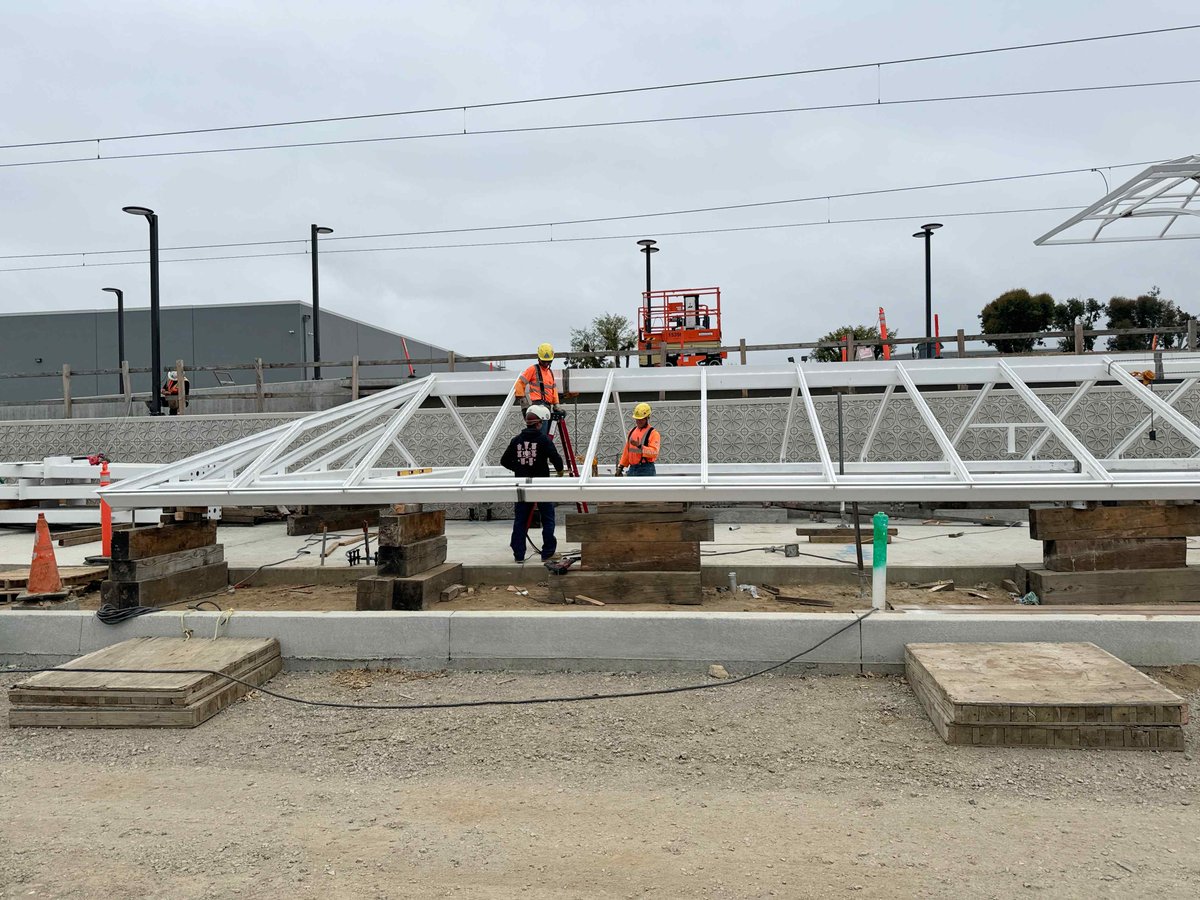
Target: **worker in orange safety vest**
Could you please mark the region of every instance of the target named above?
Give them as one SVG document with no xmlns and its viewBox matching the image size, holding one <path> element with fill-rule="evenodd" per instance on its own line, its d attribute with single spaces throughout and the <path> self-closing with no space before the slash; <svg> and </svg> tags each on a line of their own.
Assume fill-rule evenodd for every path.
<svg viewBox="0 0 1200 900">
<path fill-rule="evenodd" d="M 633 414 L 634 426 L 630 431 L 617 468 L 617 476 L 622 475 L 627 470 L 628 476 L 654 476 L 656 472 L 655 464 L 660 450 L 660 434 L 650 423 L 651 408 L 648 403 L 641 402 L 635 408 Z"/>
<path fill-rule="evenodd" d="M 539 405 L 545 407 L 548 413 L 562 413 L 558 408 L 559 398 L 554 374 L 551 365 L 554 358 L 554 352 L 550 343 L 542 343 L 537 349 L 538 361 L 526 369 L 516 381 L 515 393 L 523 413 L 527 412 L 532 405 Z M 546 416 L 543 428 L 544 434 L 549 432 L 550 416 Z"/>
</svg>

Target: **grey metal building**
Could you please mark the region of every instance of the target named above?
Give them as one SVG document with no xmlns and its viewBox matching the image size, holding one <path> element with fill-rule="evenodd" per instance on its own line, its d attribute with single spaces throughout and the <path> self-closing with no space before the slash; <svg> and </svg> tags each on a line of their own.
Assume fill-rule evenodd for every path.
<svg viewBox="0 0 1200 900">
<path fill-rule="evenodd" d="M 188 366 L 252 364 L 257 357 L 268 363 L 312 361 L 312 308 L 308 302 L 286 301 L 163 308 L 161 312 L 161 342 L 163 366 L 171 369 L 178 358 Z M 62 397 L 62 366 L 67 363 L 73 372 L 119 368 L 117 314 L 116 309 L 0 314 L 0 402 Z M 320 310 L 322 359 L 332 361 L 405 358 L 420 359 L 447 357 L 447 349 L 324 309 Z M 150 367 L 150 325 L 148 308 L 125 308 L 125 354 L 131 367 Z M 72 376 L 72 394 L 77 397 L 119 393 L 119 375 Z M 265 369 L 264 377 L 267 382 L 301 381 L 313 374 L 309 368 Z M 362 378 L 402 378 L 410 374 L 406 366 L 362 368 Z M 193 389 L 218 386 L 215 372 L 199 372 L 189 375 Z M 227 373 L 236 384 L 254 385 L 254 371 L 231 369 Z M 152 386 L 148 373 L 131 378 L 134 392 L 148 392 Z M 323 379 L 349 377 L 349 368 L 322 366 Z M 415 365 L 416 375 L 447 368 L 443 365 Z M 45 373 L 45 377 L 5 378 L 16 373 Z M 456 368 L 487 368 L 483 365 L 459 364 Z"/>
</svg>

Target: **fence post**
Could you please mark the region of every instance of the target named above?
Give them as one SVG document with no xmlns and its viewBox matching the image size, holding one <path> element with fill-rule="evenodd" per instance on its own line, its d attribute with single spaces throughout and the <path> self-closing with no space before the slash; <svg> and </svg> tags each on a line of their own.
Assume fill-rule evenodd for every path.
<svg viewBox="0 0 1200 900">
<path fill-rule="evenodd" d="M 456 354 L 452 349 L 447 352 L 447 366 L 449 372 L 455 372 L 455 360 Z"/>
<path fill-rule="evenodd" d="M 1074 324 L 1074 354 L 1081 355 L 1085 353 L 1085 344 L 1083 323 L 1077 319 Z"/>
<path fill-rule="evenodd" d="M 966 357 L 966 349 L 965 332 L 963 328 L 959 328 L 956 333 L 957 351 L 957 357 L 961 359 Z M 957 386 L 960 391 L 967 389 L 967 385 L 963 384 Z"/>
<path fill-rule="evenodd" d="M 187 402 L 187 395 L 184 363 L 182 359 L 176 359 L 176 381 L 178 392 L 178 414 L 182 415 L 186 412 Z"/>
<path fill-rule="evenodd" d="M 121 380 L 124 400 L 127 410 L 131 409 L 132 400 L 131 379 L 129 369 L 129 364 L 127 360 L 122 360 L 121 365 Z"/>
<path fill-rule="evenodd" d="M 360 376 L 359 367 L 359 356 L 355 354 L 352 358 L 351 375 L 351 401 L 359 400 L 360 392 L 360 387 L 359 380 Z"/>
<path fill-rule="evenodd" d="M 265 411 L 263 361 L 261 358 L 255 358 L 255 365 L 256 406 L 256 412 L 261 413 Z"/>
<path fill-rule="evenodd" d="M 1194 318 L 1190 318 L 1187 324 L 1187 349 L 1194 352 L 1197 348 L 1197 320 Z"/>
<path fill-rule="evenodd" d="M 62 382 L 63 394 L 64 418 L 72 418 L 71 380 L 71 370 L 69 364 L 64 363 L 62 367 Z"/>
<path fill-rule="evenodd" d="M 744 337 L 739 340 L 740 365 L 745 366 L 747 363 L 746 341 Z M 749 394 L 748 389 L 742 389 L 741 394 L 742 398 L 748 398 Z"/>
</svg>

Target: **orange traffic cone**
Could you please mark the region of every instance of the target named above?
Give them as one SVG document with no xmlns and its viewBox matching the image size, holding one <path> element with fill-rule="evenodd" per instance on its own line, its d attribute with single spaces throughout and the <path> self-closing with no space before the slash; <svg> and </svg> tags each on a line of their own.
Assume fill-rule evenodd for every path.
<svg viewBox="0 0 1200 900">
<path fill-rule="evenodd" d="M 63 590 L 63 583 L 59 573 L 48 526 L 44 513 L 39 513 L 37 522 L 35 543 L 26 590 L 17 597 L 17 602 L 65 599 L 69 593 Z"/>
</svg>

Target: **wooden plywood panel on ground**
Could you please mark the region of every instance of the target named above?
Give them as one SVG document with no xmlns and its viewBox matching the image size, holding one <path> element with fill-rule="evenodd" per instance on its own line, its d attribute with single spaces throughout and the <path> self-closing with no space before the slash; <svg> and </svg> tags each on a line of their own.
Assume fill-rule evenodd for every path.
<svg viewBox="0 0 1200 900">
<path fill-rule="evenodd" d="M 905 651 L 906 673 L 915 693 L 940 735 L 949 743 L 1009 746 L 1183 750 L 1182 725 L 1188 721 L 1188 706 L 1181 697 L 1091 643 L 1030 643 L 908 644 Z"/>
<path fill-rule="evenodd" d="M 282 665 L 279 643 L 275 639 L 191 638 L 135 638 L 87 655 L 51 671 L 40 673 L 13 686 L 9 692 L 11 725 L 82 727 L 190 727 L 198 724 L 277 673 Z M 86 672 L 81 669 L 135 670 L 124 672 Z M 232 682 L 225 674 L 241 680 Z"/>
</svg>

